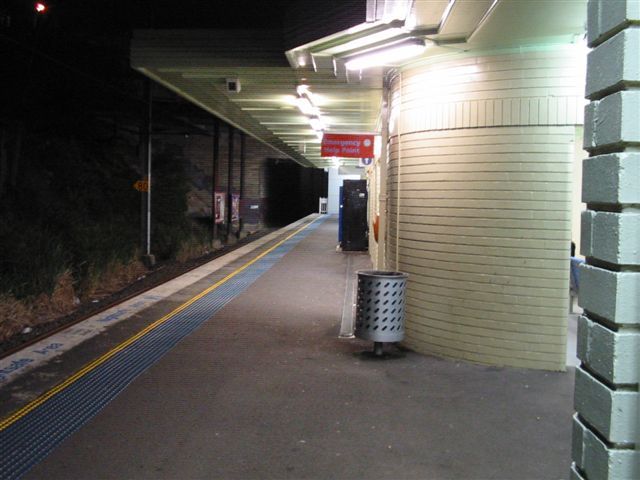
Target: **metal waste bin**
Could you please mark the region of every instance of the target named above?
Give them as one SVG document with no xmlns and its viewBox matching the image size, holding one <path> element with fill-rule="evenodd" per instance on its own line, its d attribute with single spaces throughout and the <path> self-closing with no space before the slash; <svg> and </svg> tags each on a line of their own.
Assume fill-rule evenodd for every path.
<svg viewBox="0 0 640 480">
<path fill-rule="evenodd" d="M 357 291 L 355 336 L 362 339 L 373 341 L 377 343 L 386 342 L 398 342 L 404 338 L 404 316 L 405 290 L 408 274 L 390 271 L 358 271 L 358 286 Z"/>
</svg>

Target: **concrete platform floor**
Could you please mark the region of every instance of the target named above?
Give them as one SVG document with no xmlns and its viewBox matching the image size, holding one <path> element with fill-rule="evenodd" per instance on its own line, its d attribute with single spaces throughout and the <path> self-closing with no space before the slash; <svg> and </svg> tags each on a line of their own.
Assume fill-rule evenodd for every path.
<svg viewBox="0 0 640 480">
<path fill-rule="evenodd" d="M 233 301 L 138 378 L 94 418 L 64 442 L 26 476 L 35 479 L 125 478 L 206 479 L 541 479 L 569 478 L 573 372 L 553 373 L 481 366 L 401 352 L 401 356 L 383 361 L 370 360 L 360 353 L 371 346 L 357 340 L 338 340 L 346 276 L 346 255 L 335 252 L 336 220 L 327 221 Z M 364 256 L 353 262 L 353 268 L 362 267 Z"/>
</svg>

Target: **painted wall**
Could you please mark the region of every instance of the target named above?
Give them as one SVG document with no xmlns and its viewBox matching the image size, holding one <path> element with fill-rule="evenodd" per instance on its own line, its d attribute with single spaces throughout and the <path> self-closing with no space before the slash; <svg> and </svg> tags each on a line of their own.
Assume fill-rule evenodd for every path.
<svg viewBox="0 0 640 480">
<path fill-rule="evenodd" d="M 245 135 L 244 190 L 244 197 L 241 201 L 241 217 L 243 221 L 243 229 L 249 232 L 256 231 L 268 225 L 265 219 L 265 210 L 268 197 L 266 190 L 265 173 L 266 165 L 275 158 L 282 158 L 282 162 L 289 162 L 280 153 L 250 137 Z M 195 219 L 200 219 L 202 223 L 209 222 L 212 213 L 213 188 L 212 183 L 213 161 L 213 137 L 201 135 L 180 139 L 172 137 L 172 141 L 181 143 L 190 181 L 189 202 L 189 215 Z M 226 192 L 228 180 L 229 144 L 229 125 L 220 121 L 219 154 L 216 181 L 216 190 Z M 232 192 L 240 194 L 241 158 L 241 133 L 233 128 Z M 221 236 L 224 232 L 225 224 L 218 230 Z"/>
<path fill-rule="evenodd" d="M 470 56 L 407 68 L 392 82 L 391 95 L 388 189 L 387 266 L 410 273 L 407 295 L 406 344 L 417 351 L 490 364 L 558 370 L 565 368 L 569 273 L 568 264 L 571 235 L 572 187 L 576 124 L 582 124 L 584 59 L 577 57 L 575 48 L 558 47 L 535 51 Z"/>
<path fill-rule="evenodd" d="M 347 174 L 341 173 L 341 170 L 338 166 L 329 168 L 328 183 L 327 210 L 329 214 L 339 214 L 339 189 L 342 185 L 344 180 L 357 180 L 361 178 L 361 175 L 357 174 Z"/>
<path fill-rule="evenodd" d="M 588 153 L 583 148 L 583 136 L 584 130 L 583 126 L 576 126 L 574 146 L 574 159 L 573 170 L 572 193 L 572 240 L 576 246 L 576 256 L 580 256 L 579 251 L 579 247 L 581 240 L 581 217 L 582 213 L 586 208 L 586 204 L 582 200 L 582 160 L 587 157 Z"/>
<path fill-rule="evenodd" d="M 245 134 L 244 139 L 245 160 L 244 165 L 244 193 L 240 203 L 240 215 L 242 222 L 242 235 L 254 232 L 266 227 L 277 227 L 291 222 L 317 211 L 318 197 L 326 195 L 326 174 L 322 169 L 306 168 L 289 159 L 285 158 L 277 151 Z M 189 182 L 188 203 L 188 215 L 203 229 L 211 229 L 213 194 L 212 176 L 213 170 L 213 129 L 210 125 L 208 135 L 166 136 L 156 135 L 154 141 L 157 148 L 161 143 L 171 145 L 179 155 L 179 161 L 183 161 Z M 219 154 L 216 181 L 216 190 L 226 192 L 228 181 L 229 148 L 230 144 L 229 125 L 220 121 Z M 232 193 L 241 194 L 241 135 L 237 128 L 233 130 Z M 226 212 L 225 223 L 219 224 L 218 239 L 226 237 Z M 236 221 L 235 230 L 240 227 Z"/>
</svg>

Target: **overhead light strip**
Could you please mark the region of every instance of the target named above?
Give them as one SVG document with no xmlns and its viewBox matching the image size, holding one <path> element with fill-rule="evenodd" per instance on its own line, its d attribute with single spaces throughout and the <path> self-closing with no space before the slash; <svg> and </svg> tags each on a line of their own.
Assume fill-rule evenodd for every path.
<svg viewBox="0 0 640 480">
<path fill-rule="evenodd" d="M 298 86 L 296 89 L 298 96 L 296 99 L 296 104 L 301 113 L 307 117 L 309 123 L 319 140 L 322 140 L 323 132 L 326 128 L 326 123 L 322 117 L 319 109 L 314 105 L 313 95 L 308 86 L 303 84 Z"/>
<path fill-rule="evenodd" d="M 312 103 L 307 97 L 303 96 L 299 96 L 296 100 L 296 104 L 298 108 L 304 115 L 311 116 L 318 115 L 319 113 L 318 109 Z"/>
<path fill-rule="evenodd" d="M 345 65 L 348 70 L 362 70 L 370 67 L 387 65 L 416 56 L 422 53 L 426 47 L 424 40 L 417 38 L 411 38 L 396 43 L 372 50 L 347 58 Z"/>
</svg>

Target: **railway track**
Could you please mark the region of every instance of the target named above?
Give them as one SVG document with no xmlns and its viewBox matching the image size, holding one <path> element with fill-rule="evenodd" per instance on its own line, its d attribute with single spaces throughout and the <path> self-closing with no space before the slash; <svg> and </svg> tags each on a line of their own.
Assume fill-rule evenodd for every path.
<svg viewBox="0 0 640 480">
<path fill-rule="evenodd" d="M 172 280 L 201 266 L 213 260 L 229 253 L 270 233 L 276 229 L 264 229 L 257 233 L 246 237 L 231 246 L 227 246 L 184 264 L 170 263 L 164 263 L 148 273 L 143 281 L 135 282 L 112 294 L 105 301 L 95 305 L 89 304 L 64 317 L 59 318 L 45 324 L 38 325 L 34 334 L 27 337 L 21 334 L 16 335 L 7 341 L 8 347 L 4 348 L 0 344 L 0 360 L 83 321 L 106 310 L 144 293 L 162 284 Z"/>
</svg>

